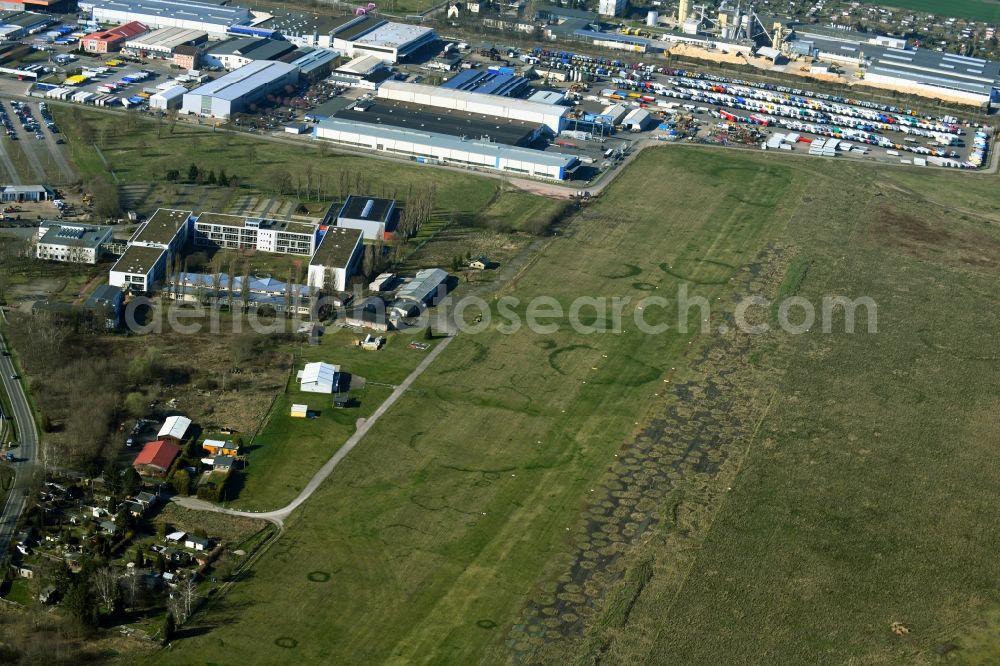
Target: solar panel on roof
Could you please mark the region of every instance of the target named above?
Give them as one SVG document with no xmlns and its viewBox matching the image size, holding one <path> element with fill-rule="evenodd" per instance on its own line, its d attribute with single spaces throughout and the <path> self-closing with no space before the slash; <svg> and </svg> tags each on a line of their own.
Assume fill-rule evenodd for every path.
<svg viewBox="0 0 1000 666">
<path fill-rule="evenodd" d="M 62 227 L 56 235 L 57 237 L 77 240 L 82 239 L 85 233 L 84 229 L 77 227 Z"/>
</svg>

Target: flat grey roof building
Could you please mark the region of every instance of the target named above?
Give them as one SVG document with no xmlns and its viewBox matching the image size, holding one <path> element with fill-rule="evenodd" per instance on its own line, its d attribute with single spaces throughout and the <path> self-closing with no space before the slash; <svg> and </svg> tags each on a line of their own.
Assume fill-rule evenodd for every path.
<svg viewBox="0 0 1000 666">
<path fill-rule="evenodd" d="M 249 9 L 237 6 L 224 6 L 225 0 L 218 2 L 206 0 L 85 0 L 78 3 L 81 10 L 94 10 L 95 20 L 101 20 L 102 16 L 122 15 L 127 14 L 130 20 L 139 20 L 146 23 L 145 17 L 159 18 L 169 22 L 160 24 L 202 29 L 188 24 L 195 23 L 229 25 L 247 22 L 250 18 Z M 158 24 L 154 19 L 151 23 Z"/>
<path fill-rule="evenodd" d="M 329 34 L 355 19 L 354 15 L 336 16 L 323 13 L 310 13 L 272 9 L 269 13 L 271 17 L 255 25 L 254 27 L 272 30 L 286 36 L 292 37 L 305 34 Z"/>
<path fill-rule="evenodd" d="M 344 267 L 351 261 L 355 250 L 362 237 L 362 231 L 355 229 L 340 227 L 329 227 L 310 261 L 310 266 L 335 267 Z"/>
<path fill-rule="evenodd" d="M 413 279 L 402 287 L 397 294 L 397 301 L 404 301 L 408 300 L 413 302 L 431 304 L 438 293 L 438 288 L 448 280 L 448 272 L 438 268 L 419 270 Z"/>
<path fill-rule="evenodd" d="M 487 159 L 483 166 L 494 164 L 498 160 L 510 160 L 535 164 L 556 168 L 570 169 L 578 160 L 577 156 L 560 153 L 542 151 L 476 140 L 464 140 L 458 137 L 361 122 L 331 118 L 319 122 L 317 126 L 317 138 L 326 138 L 324 132 L 339 132 L 356 134 L 392 142 L 404 143 L 410 146 L 412 154 L 420 154 L 420 149 L 424 147 L 475 154 Z"/>
<path fill-rule="evenodd" d="M 144 275 L 149 273 L 167 251 L 161 248 L 136 245 L 130 245 L 111 269 L 112 272 Z"/>
<path fill-rule="evenodd" d="M 151 218 L 140 227 L 130 240 L 130 243 L 144 243 L 148 245 L 159 245 L 165 247 L 170 244 L 177 235 L 182 226 L 186 224 L 193 211 L 187 210 L 165 209 L 161 208 L 156 211 Z"/>
<path fill-rule="evenodd" d="M 813 52 L 818 52 L 821 59 L 825 56 L 835 60 L 839 58 L 850 61 L 864 62 L 866 66 L 866 78 L 880 77 L 956 91 L 982 97 L 997 97 L 996 91 L 1000 86 L 1000 62 L 940 52 L 925 48 L 911 49 L 902 49 L 861 41 L 867 36 L 847 31 L 797 31 L 803 39 L 790 42 L 791 45 L 801 44 Z"/>
<path fill-rule="evenodd" d="M 238 55 L 253 60 L 274 60 L 294 50 L 295 46 L 289 42 L 282 40 L 251 37 L 236 37 L 216 43 L 206 50 L 206 54 L 219 55 Z"/>
<path fill-rule="evenodd" d="M 165 27 L 130 40 L 125 43 L 125 48 L 135 50 L 146 50 L 155 52 L 170 53 L 178 46 L 193 43 L 200 43 L 207 40 L 207 33 L 200 30 L 194 30 L 178 27 Z"/>
<path fill-rule="evenodd" d="M 46 222 L 48 229 L 39 240 L 40 244 L 96 249 L 107 239 L 111 227 L 105 226 L 78 224 L 67 224 L 55 222 Z"/>
<path fill-rule="evenodd" d="M 275 79 L 297 70 L 295 66 L 288 64 L 274 61 L 258 60 L 190 91 L 189 95 L 210 96 L 230 101 L 234 101 L 252 94 Z"/>
<path fill-rule="evenodd" d="M 499 143 L 515 146 L 529 145 L 542 134 L 543 125 L 539 122 L 532 122 L 451 109 L 431 107 L 391 100 L 377 99 L 361 105 L 362 111 L 359 107 L 342 109 L 335 114 L 335 118 L 443 134 L 471 139 L 488 138 Z"/>
<path fill-rule="evenodd" d="M 384 221 L 394 208 L 395 201 L 391 199 L 385 199 L 372 197 L 349 195 L 339 212 L 338 217 L 343 218 L 377 220 Z"/>
</svg>

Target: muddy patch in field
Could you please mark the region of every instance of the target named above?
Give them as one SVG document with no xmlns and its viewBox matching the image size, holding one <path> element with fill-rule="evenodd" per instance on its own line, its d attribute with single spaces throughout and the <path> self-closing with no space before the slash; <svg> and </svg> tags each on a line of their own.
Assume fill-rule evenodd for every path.
<svg viewBox="0 0 1000 666">
<path fill-rule="evenodd" d="M 760 408 L 751 395 L 755 389 L 754 370 L 745 360 L 763 340 L 734 332 L 711 340 L 685 361 L 694 380 L 665 385 L 661 401 L 653 404 L 638 431 L 623 443 L 604 481 L 588 491 L 586 506 L 578 523 L 567 531 L 568 546 L 565 569 L 556 577 L 542 583 L 505 641 L 515 664 L 543 663 L 573 653 L 573 642 L 582 638 L 602 613 L 602 602 L 610 586 L 624 578 L 630 547 L 659 523 L 676 524 L 676 507 L 668 501 L 681 482 L 712 483 L 731 456 L 740 451 Z M 769 248 L 754 263 L 732 270 L 735 278 L 731 297 L 733 305 L 749 293 L 774 294 L 787 264 L 786 252 Z M 664 369 L 648 367 L 656 372 L 655 380 L 663 377 Z M 699 537 L 681 533 L 682 538 L 694 540 Z"/>
<path fill-rule="evenodd" d="M 971 221 L 961 218 L 957 220 L 940 218 L 924 219 L 912 213 L 888 206 L 878 208 L 874 223 L 870 227 L 869 237 L 874 244 L 895 249 L 909 255 L 921 258 L 933 258 L 937 261 L 995 270 L 1000 269 L 1000 236 L 985 228 L 977 228 Z"/>
</svg>

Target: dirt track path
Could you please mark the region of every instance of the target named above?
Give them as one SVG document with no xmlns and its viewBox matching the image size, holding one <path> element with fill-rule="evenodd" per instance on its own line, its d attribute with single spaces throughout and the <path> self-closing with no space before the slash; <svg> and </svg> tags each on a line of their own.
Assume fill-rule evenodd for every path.
<svg viewBox="0 0 1000 666">
<path fill-rule="evenodd" d="M 267 520 L 281 527 L 288 516 L 311 496 L 315 491 L 330 475 L 336 467 L 361 441 L 374 424 L 378 421 L 447 347 L 454 338 L 454 334 L 450 334 L 429 352 L 427 356 L 375 411 L 372 415 L 361 423 L 355 432 L 309 481 L 297 497 L 284 507 L 268 512 L 251 512 L 226 509 L 202 500 L 186 497 L 176 497 L 172 500 L 187 509 L 211 511 L 231 515 Z"/>
<path fill-rule="evenodd" d="M 0 139 L 0 162 L 2 162 L 3 168 L 6 172 L 10 183 L 14 185 L 20 185 L 22 182 L 17 170 L 8 152 L 13 146 L 13 141 Z"/>
</svg>

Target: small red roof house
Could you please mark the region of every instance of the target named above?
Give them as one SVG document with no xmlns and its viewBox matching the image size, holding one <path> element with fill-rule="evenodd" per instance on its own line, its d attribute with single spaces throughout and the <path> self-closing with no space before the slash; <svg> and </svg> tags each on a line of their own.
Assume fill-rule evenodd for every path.
<svg viewBox="0 0 1000 666">
<path fill-rule="evenodd" d="M 164 476 L 181 450 L 179 446 L 165 441 L 160 440 L 148 443 L 133 461 L 133 467 L 141 476 Z"/>
<path fill-rule="evenodd" d="M 84 51 L 92 53 L 107 53 L 119 51 L 125 41 L 135 38 L 148 32 L 148 28 L 135 20 L 117 27 L 88 34 L 81 39 L 81 45 Z"/>
</svg>

